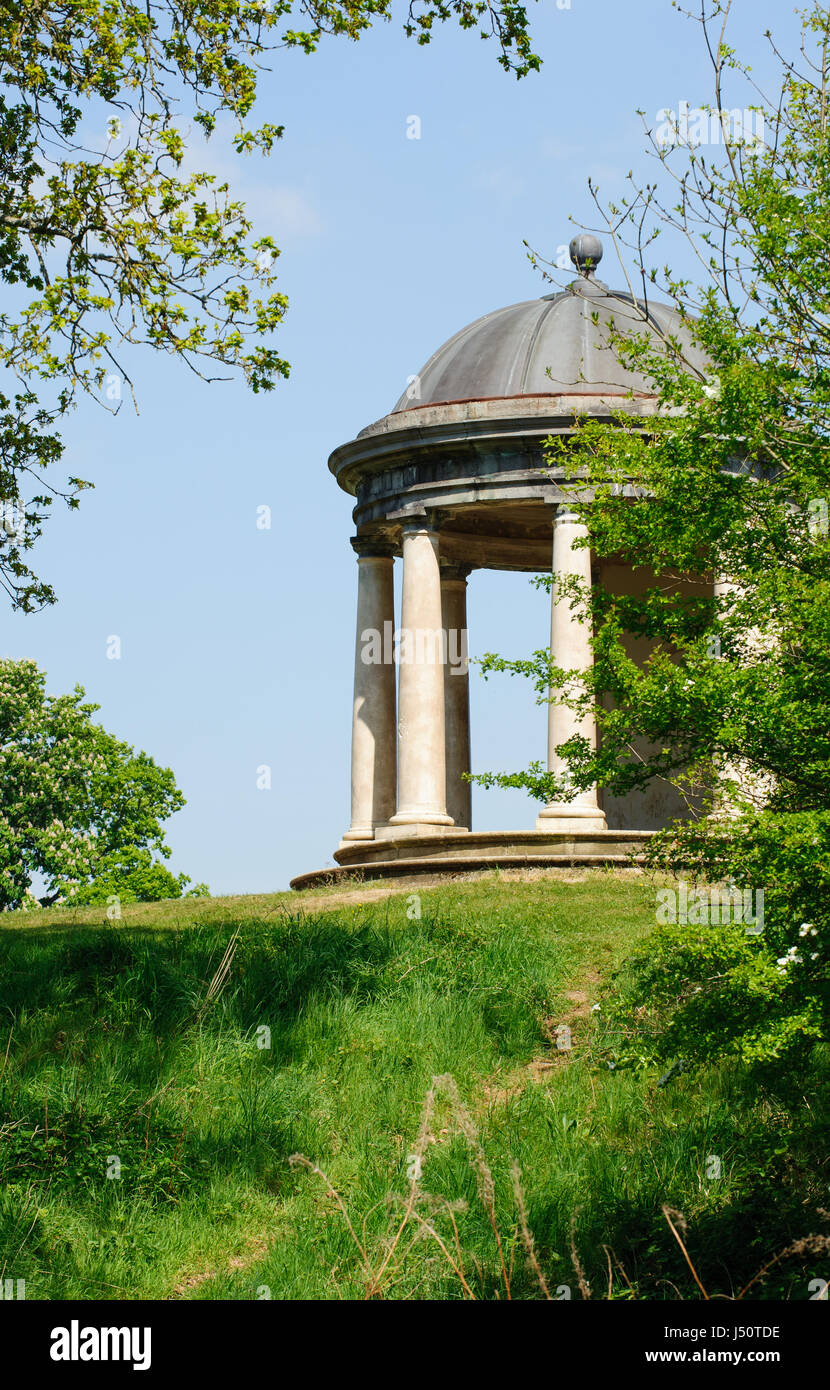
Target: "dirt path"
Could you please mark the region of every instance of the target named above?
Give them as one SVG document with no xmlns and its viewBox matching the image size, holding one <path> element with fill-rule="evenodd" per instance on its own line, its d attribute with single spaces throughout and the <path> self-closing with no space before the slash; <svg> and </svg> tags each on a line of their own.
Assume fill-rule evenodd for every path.
<svg viewBox="0 0 830 1390">
<path fill-rule="evenodd" d="M 397 880 L 394 887 L 361 888 L 357 887 L 314 895 L 314 890 L 307 890 L 297 893 L 294 899 L 280 907 L 286 916 L 294 916 L 298 912 L 314 912 L 344 905 L 361 905 L 385 899 L 391 896 L 413 891 L 412 883 L 408 880 Z M 424 886 L 421 879 L 413 881 L 420 886 Z"/>
</svg>

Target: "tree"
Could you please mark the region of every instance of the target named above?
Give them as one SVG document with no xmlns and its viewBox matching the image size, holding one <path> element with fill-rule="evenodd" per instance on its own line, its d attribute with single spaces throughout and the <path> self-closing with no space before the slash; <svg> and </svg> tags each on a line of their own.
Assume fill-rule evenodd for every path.
<svg viewBox="0 0 830 1390">
<path fill-rule="evenodd" d="M 759 96 L 766 137 L 762 142 L 728 126 L 726 76 L 751 77 L 725 40 L 729 4 L 702 0 L 699 19 L 714 69 L 714 115 L 722 137 L 710 152 L 682 137 L 651 145 L 672 196 L 658 182 L 635 186 L 624 202 L 605 211 L 606 227 L 622 255 L 633 252 L 644 319 L 655 286 L 668 296 L 712 366 L 706 377 L 687 364 L 680 341 L 613 334 L 617 355 L 653 379 L 661 412 L 646 424 L 620 414 L 611 425 L 582 420 L 571 447 L 550 441 L 549 459 L 568 463 L 592 550 L 600 557 L 621 556 L 653 577 L 642 597 L 618 596 L 596 585 L 590 595 L 564 584 L 562 599 L 579 604 L 583 622 L 592 621 L 594 669 L 586 679 L 556 668 L 545 651 L 522 663 L 487 656 L 484 671 L 507 669 L 533 679 L 540 696 L 595 710 L 600 746 L 575 738 L 560 747 L 577 789 L 596 783 L 619 795 L 663 777 L 691 794 L 692 818 L 656 837 L 650 861 L 703 885 L 724 882 L 765 895 L 763 932 L 748 932 L 744 921 L 699 918 L 662 923 L 634 964 L 627 1019 L 636 1022 L 640 1051 L 644 1018 L 654 1025 L 650 1048 L 659 1055 L 698 1059 L 728 1052 L 754 1063 L 804 1060 L 830 1021 L 830 448 L 830 106 L 830 9 L 816 2 L 805 16 L 801 67 L 783 60 L 781 92 L 771 101 Z M 698 287 L 651 261 L 665 237 L 687 237 L 705 279 Z M 524 786 L 541 799 L 568 797 L 568 787 L 536 766 L 515 774 L 485 774 L 479 781 Z M 649 638 L 653 649 L 642 668 L 631 659 L 626 642 L 633 635 Z M 681 591 L 672 580 L 699 575 L 698 592 Z M 638 497 L 621 495 L 634 479 Z"/>
<path fill-rule="evenodd" d="M 1 660 L 0 665 L 0 908 L 16 908 L 25 901 L 36 873 L 45 881 L 44 906 L 77 889 L 81 901 L 99 901 L 100 894 L 87 888 L 94 882 L 105 885 L 138 874 L 137 882 L 162 884 L 163 865 L 152 859 L 152 851 L 169 858 L 162 822 L 185 804 L 172 772 L 113 736 L 91 720 L 98 706 L 84 701 L 84 690 L 78 685 L 70 695 L 46 695 L 45 676 L 32 661 Z M 147 895 L 127 881 L 125 899 Z M 186 880 L 169 877 L 179 895 Z"/>
<path fill-rule="evenodd" d="M 270 340 L 286 312 L 287 300 L 275 287 L 278 249 L 268 235 L 256 235 L 243 205 L 208 173 L 182 174 L 186 126 L 192 121 L 210 138 L 223 114 L 233 122 L 235 151 L 270 153 L 284 128 L 271 122 L 249 127 L 263 56 L 274 49 L 297 48 L 311 55 L 326 35 L 355 40 L 375 22 L 392 18 L 392 0 L 127 0 L 74 0 L 68 5 L 45 0 L 0 0 L 0 281 L 11 288 L 0 321 L 0 362 L 6 378 L 0 393 L 0 580 L 15 606 L 28 611 L 55 601 L 55 591 L 29 568 L 30 555 L 57 496 L 74 508 L 88 483 L 71 475 L 58 487 L 43 476 L 63 455 L 57 423 L 83 392 L 114 410 L 107 376 L 133 391 L 125 350 L 139 343 L 181 359 L 200 376 L 240 373 L 254 392 L 270 390 L 290 369 Z M 423 45 L 431 40 L 436 22 L 451 20 L 496 39 L 501 65 L 521 77 L 540 65 L 530 46 L 525 8 L 513 0 L 410 0 L 404 31 Z M 96 141 L 88 122 L 106 136 Z"/>
<path fill-rule="evenodd" d="M 173 875 L 166 865 L 154 858 L 151 849 L 132 846 L 111 851 L 102 856 L 95 868 L 94 876 L 88 883 L 74 883 L 69 887 L 68 895 L 73 905 L 107 904 L 109 916 L 117 918 L 120 905 L 137 901 L 146 902 L 179 898 L 183 895 L 190 897 L 206 897 L 211 895 L 206 884 L 199 884 L 184 893 L 186 885 L 192 881 L 187 874 Z"/>
</svg>

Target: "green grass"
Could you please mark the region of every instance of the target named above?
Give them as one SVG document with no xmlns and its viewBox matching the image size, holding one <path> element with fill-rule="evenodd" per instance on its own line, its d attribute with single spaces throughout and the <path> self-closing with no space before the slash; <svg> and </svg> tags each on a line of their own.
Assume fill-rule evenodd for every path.
<svg viewBox="0 0 830 1390">
<path fill-rule="evenodd" d="M 322 1299 L 365 1297 L 465 1298 L 543 1297 L 522 1233 L 513 1164 L 521 1170 L 520 1189 L 539 1270 L 553 1297 L 566 1285 L 575 1297 L 693 1298 L 702 1296 L 661 1208 L 667 1205 L 707 1293 L 733 1296 L 780 1250 L 827 1227 L 827 1082 L 816 1080 L 795 1100 L 764 1092 L 734 1066 L 677 1078 L 661 1089 L 653 1072 L 608 1069 L 610 1039 L 590 1006 L 654 918 L 654 890 L 640 877 L 595 871 L 578 882 L 539 876 L 523 882 L 492 876 L 420 890 L 421 918 L 413 918 L 409 891 L 361 904 L 372 885 L 307 894 L 135 905 L 115 924 L 93 908 L 5 916 L 0 931 L 0 1278 L 25 1278 L 28 1298 L 229 1298 Z M 747 1296 L 807 1298 L 810 1278 L 827 1276 L 827 1256 L 793 1253 L 777 1261 Z M 557 1052 L 552 1029 L 563 1020 L 572 1028 L 572 1051 Z M 721 1178 L 706 1177 L 710 1155 L 720 1158 Z M 289 1159 L 299 1152 L 328 1178 Z M 229 943 L 234 948 L 226 978 L 219 969 Z M 454 1078 L 439 1084 L 423 1117 L 434 1076 Z M 118 1157 L 122 1176 L 107 1178 Z"/>
</svg>

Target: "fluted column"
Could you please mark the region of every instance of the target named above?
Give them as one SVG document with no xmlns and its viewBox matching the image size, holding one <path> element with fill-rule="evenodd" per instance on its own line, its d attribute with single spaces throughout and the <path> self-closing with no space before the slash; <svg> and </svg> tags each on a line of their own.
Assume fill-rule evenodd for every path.
<svg viewBox="0 0 830 1390">
<path fill-rule="evenodd" d="M 401 633 L 399 656 L 398 774 L 397 811 L 390 824 L 405 834 L 431 833 L 453 824 L 446 808 L 446 772 L 444 686 L 445 639 L 443 635 L 438 533 L 428 519 L 408 519 L 403 525 L 403 575 Z"/>
<path fill-rule="evenodd" d="M 583 609 L 572 609 L 569 599 L 558 597 L 555 586 L 551 596 L 551 650 L 553 662 L 564 670 L 589 671 L 593 662 L 590 621 Z M 553 576 L 576 575 L 589 591 L 591 583 L 590 550 L 586 547 L 576 548 L 575 543 L 587 537 L 587 528 L 568 506 L 557 506 L 553 527 Z M 573 800 L 549 803 L 539 814 L 536 825 L 539 830 L 572 833 L 607 829 L 605 817 L 598 804 L 596 787 L 575 793 Z M 548 771 L 560 774 L 567 770 L 567 763 L 555 750 L 576 734 L 586 737 L 592 747 L 596 747 L 596 725 L 592 713 L 581 717 L 568 707 L 553 701 L 548 705 Z"/>
<path fill-rule="evenodd" d="M 467 584 L 468 566 L 441 564 L 442 621 L 447 640 L 447 659 L 444 675 L 445 734 L 446 750 L 446 810 L 456 827 L 471 829 L 471 785 L 462 775 L 470 772 L 470 722 L 467 629 Z"/>
<path fill-rule="evenodd" d="M 396 728 L 395 701 L 393 556 L 391 547 L 383 543 L 356 538 L 352 543 L 358 555 L 358 595 L 355 651 L 351 781 L 351 825 L 343 838 L 345 842 L 372 839 L 378 825 L 387 824 L 395 809 L 396 787 Z"/>
</svg>

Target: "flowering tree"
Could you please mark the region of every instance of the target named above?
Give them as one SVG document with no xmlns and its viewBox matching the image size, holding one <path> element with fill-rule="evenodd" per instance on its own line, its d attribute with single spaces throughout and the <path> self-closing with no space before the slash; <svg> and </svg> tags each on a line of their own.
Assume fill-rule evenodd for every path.
<svg viewBox="0 0 830 1390">
<path fill-rule="evenodd" d="M 170 770 L 159 766 L 144 752 L 137 753 L 91 720 L 98 706 L 84 701 L 84 690 L 78 685 L 70 695 L 48 696 L 45 676 L 32 661 L 1 660 L 0 665 L 0 907 L 9 908 L 21 906 L 37 873 L 47 886 L 41 901 L 48 903 L 77 887 L 82 898 L 90 896 L 86 887 L 101 876 L 116 883 L 113 872 L 118 866 L 151 868 L 153 850 L 168 858 L 162 822 L 185 803 Z M 181 893 L 181 882 L 169 875 L 168 896 Z M 168 873 L 156 860 L 156 876 Z"/>
</svg>

